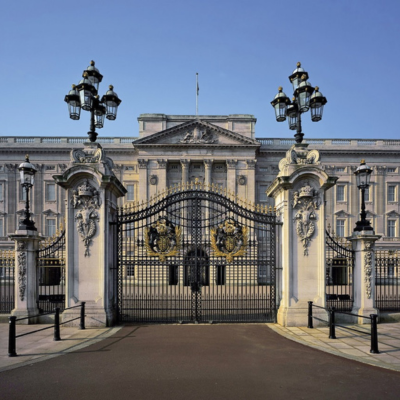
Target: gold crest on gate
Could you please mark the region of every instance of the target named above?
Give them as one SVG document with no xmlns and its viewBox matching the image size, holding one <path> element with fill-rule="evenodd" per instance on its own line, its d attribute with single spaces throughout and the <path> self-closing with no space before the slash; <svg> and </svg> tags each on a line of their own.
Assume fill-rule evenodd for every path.
<svg viewBox="0 0 400 400">
<path fill-rule="evenodd" d="M 181 227 L 175 226 L 165 217 L 160 217 L 157 221 L 148 228 L 145 228 L 145 246 L 147 250 L 147 254 L 152 257 L 158 257 L 161 262 L 165 261 L 166 257 L 174 256 L 178 254 L 181 243 Z"/>
<path fill-rule="evenodd" d="M 234 257 L 237 257 L 245 255 L 248 241 L 248 228 L 244 226 L 240 226 L 233 218 L 228 218 L 216 228 L 211 229 L 211 246 L 216 257 L 225 257 L 228 263 L 232 262 Z"/>
</svg>

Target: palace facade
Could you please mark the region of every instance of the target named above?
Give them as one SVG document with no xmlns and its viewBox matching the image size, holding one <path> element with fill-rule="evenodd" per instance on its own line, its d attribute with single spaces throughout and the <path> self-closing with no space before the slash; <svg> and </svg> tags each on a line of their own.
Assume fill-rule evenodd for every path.
<svg viewBox="0 0 400 400">
<path fill-rule="evenodd" d="M 239 198 L 255 204 L 273 206 L 273 200 L 267 197 L 266 190 L 278 174 L 280 161 L 295 141 L 291 139 L 268 138 L 255 136 L 256 117 L 249 115 L 208 116 L 187 116 L 156 114 L 143 114 L 138 117 L 139 127 L 139 137 L 99 137 L 98 141 L 112 161 L 114 173 L 127 189 L 127 194 L 120 201 L 120 206 L 137 202 L 147 202 L 168 187 L 195 182 L 221 186 Z M 383 236 L 375 245 L 387 247 L 397 245 L 400 238 L 400 210 L 399 206 L 400 172 L 400 140 L 314 139 L 303 141 L 309 144 L 309 149 L 317 149 L 321 156 L 321 164 L 328 175 L 334 175 L 339 178 L 336 185 L 328 191 L 326 206 L 327 224 L 340 236 L 349 236 L 359 218 L 360 206 L 360 194 L 356 184 L 354 172 L 363 158 L 373 170 L 370 187 L 366 194 L 367 217 L 377 234 Z M 0 142 L 0 248 L 12 248 L 15 244 L 7 236 L 15 231 L 25 207 L 25 195 L 20 184 L 18 167 L 27 153 L 37 169 L 31 202 L 32 218 L 42 236 L 53 236 L 63 220 L 65 213 L 65 191 L 55 183 L 53 176 L 62 174 L 70 165 L 70 154 L 72 150 L 82 148 L 86 137 L 8 137 L 2 136 Z"/>
</svg>

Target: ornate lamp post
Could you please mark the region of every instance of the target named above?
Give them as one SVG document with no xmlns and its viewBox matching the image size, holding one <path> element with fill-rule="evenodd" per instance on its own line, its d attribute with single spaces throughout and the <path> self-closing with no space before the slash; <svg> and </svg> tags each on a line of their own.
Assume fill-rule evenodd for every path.
<svg viewBox="0 0 400 400">
<path fill-rule="evenodd" d="M 37 171 L 34 166 L 30 163 L 29 159 L 29 155 L 26 155 L 24 162 L 20 164 L 19 168 L 20 174 L 21 184 L 26 194 L 25 210 L 24 215 L 24 219 L 20 221 L 18 230 L 27 230 L 36 231 L 37 229 L 34 223 L 30 218 L 29 203 L 29 189 L 33 187 L 34 183 L 34 177 Z"/>
<path fill-rule="evenodd" d="M 365 201 L 365 191 L 370 185 L 370 179 L 372 172 L 371 168 L 365 164 L 365 160 L 361 160 L 361 163 L 354 173 L 356 176 L 357 187 L 361 190 L 361 197 L 362 201 L 361 210 L 360 217 L 361 215 L 361 221 L 356 221 L 356 228 L 354 228 L 354 232 L 369 231 L 374 230 L 370 225 L 370 221 L 366 220 Z"/>
<path fill-rule="evenodd" d="M 311 120 L 316 123 L 322 119 L 323 109 L 324 106 L 327 102 L 326 98 L 319 91 L 317 85 L 314 89 L 308 81 L 308 73 L 301 67 L 301 63 L 297 62 L 297 67 L 289 77 L 290 80 L 293 86 L 293 94 L 292 103 L 283 91 L 282 87 L 279 87 L 278 93 L 271 103 L 275 110 L 276 120 L 279 122 L 284 122 L 288 116 L 289 129 L 296 130 L 295 138 L 297 143 L 302 143 L 303 137 L 301 121 L 301 114 L 307 112 L 311 107 Z"/>
<path fill-rule="evenodd" d="M 90 111 L 90 130 L 88 133 L 90 142 L 95 142 L 98 134 L 96 133 L 95 128 L 103 128 L 104 122 L 104 117 L 110 120 L 115 120 L 117 115 L 117 109 L 121 102 L 117 95 L 113 90 L 112 84 L 104 96 L 100 100 L 98 95 L 99 83 L 102 81 L 103 77 L 95 66 L 95 62 L 91 60 L 91 65 L 83 71 L 82 78 L 78 85 L 72 85 L 72 89 L 65 97 L 64 101 L 68 103 L 70 118 L 74 120 L 80 120 L 80 110 Z"/>
</svg>

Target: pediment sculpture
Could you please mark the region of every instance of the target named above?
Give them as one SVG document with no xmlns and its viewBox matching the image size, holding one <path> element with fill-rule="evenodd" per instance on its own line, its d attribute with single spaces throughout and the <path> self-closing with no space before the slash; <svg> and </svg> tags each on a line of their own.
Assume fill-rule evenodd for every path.
<svg viewBox="0 0 400 400">
<path fill-rule="evenodd" d="M 193 129 L 188 131 L 184 134 L 182 139 L 179 140 L 179 143 L 202 144 L 210 144 L 217 143 L 218 140 L 214 136 L 211 131 L 205 128 L 202 128 L 196 127 Z"/>
</svg>

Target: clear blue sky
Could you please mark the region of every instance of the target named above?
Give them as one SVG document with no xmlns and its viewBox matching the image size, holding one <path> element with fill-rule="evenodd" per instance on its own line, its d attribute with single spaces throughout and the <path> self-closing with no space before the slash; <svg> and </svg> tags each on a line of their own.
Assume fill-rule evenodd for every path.
<svg viewBox="0 0 400 400">
<path fill-rule="evenodd" d="M 102 96 L 111 82 L 122 101 L 116 122 L 106 121 L 104 129 L 98 130 L 99 136 L 138 136 L 137 116 L 142 113 L 195 114 L 195 73 L 199 73 L 199 114 L 212 115 L 247 113 L 257 117 L 256 137 L 293 137 L 293 132 L 288 129 L 287 122 L 277 123 L 270 103 L 281 84 L 289 97 L 293 96 L 289 77 L 299 60 L 309 75 L 311 84 L 317 85 L 328 100 L 322 122 L 312 123 L 308 113 L 303 118 L 303 131 L 308 138 L 399 138 L 400 81 L 399 76 L 400 0 L 304 0 L 300 1 L 238 0 L 138 0 L 91 1 L 20 0 L 3 2 L 0 17 L 0 43 L 2 88 L 0 99 L 0 136 L 38 135 L 43 136 L 86 136 L 89 126 L 89 113 L 82 111 L 81 121 L 69 120 L 66 104 L 63 100 L 72 83 L 77 83 L 92 58 L 104 77 L 99 91 Z"/>
</svg>

